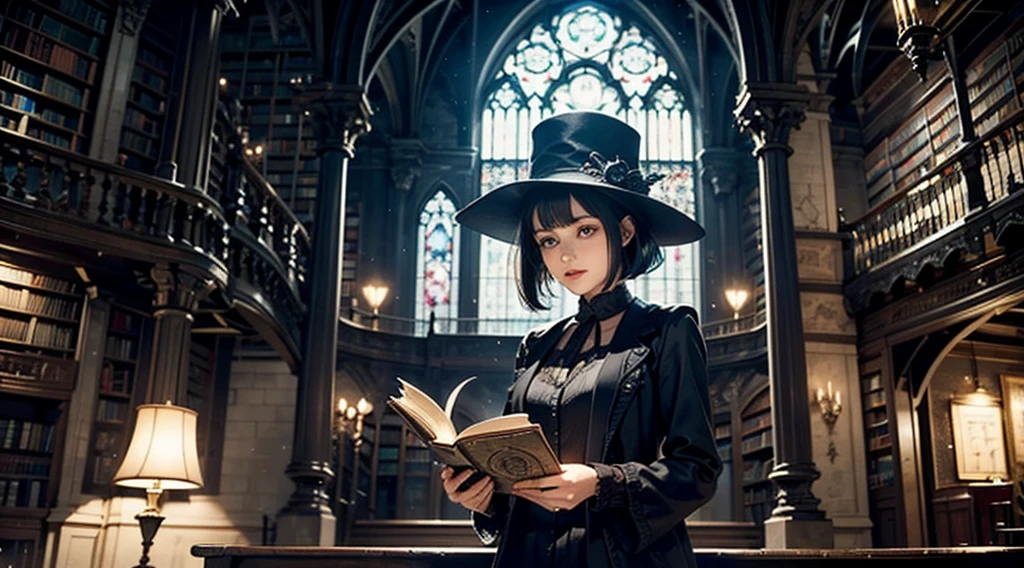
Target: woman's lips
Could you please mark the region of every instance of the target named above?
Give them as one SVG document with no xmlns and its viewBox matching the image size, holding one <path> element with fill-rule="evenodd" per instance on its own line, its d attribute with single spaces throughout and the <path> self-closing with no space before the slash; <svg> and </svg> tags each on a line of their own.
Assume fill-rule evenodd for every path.
<svg viewBox="0 0 1024 568">
<path fill-rule="evenodd" d="M 586 270 L 572 270 L 565 273 L 565 277 L 568 279 L 574 279 L 578 278 L 587 272 Z"/>
</svg>

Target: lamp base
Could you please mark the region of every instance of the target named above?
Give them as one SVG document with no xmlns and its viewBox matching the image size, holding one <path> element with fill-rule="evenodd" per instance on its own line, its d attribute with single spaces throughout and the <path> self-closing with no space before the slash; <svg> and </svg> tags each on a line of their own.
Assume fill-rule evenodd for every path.
<svg viewBox="0 0 1024 568">
<path fill-rule="evenodd" d="M 151 511 L 147 509 L 135 516 L 139 523 L 143 539 L 142 543 L 143 549 L 139 562 L 134 568 L 156 568 L 149 564 L 150 559 L 148 555 L 150 549 L 153 544 L 153 539 L 165 517 L 159 514 L 159 511 Z"/>
</svg>

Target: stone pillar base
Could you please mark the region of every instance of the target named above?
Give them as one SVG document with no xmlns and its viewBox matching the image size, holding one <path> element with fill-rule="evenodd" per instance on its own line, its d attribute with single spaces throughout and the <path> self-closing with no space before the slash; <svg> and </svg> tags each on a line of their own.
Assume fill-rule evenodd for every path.
<svg viewBox="0 0 1024 568">
<path fill-rule="evenodd" d="M 767 519 L 764 523 L 765 549 L 791 549 L 814 548 L 829 549 L 834 548 L 834 538 L 833 525 L 831 519 L 813 520 L 797 520 L 790 517 L 775 517 Z"/>
<path fill-rule="evenodd" d="M 328 512 L 317 514 L 299 514 L 288 512 L 282 512 L 277 519 L 276 546 L 335 546 L 337 520 L 335 516 Z"/>
</svg>

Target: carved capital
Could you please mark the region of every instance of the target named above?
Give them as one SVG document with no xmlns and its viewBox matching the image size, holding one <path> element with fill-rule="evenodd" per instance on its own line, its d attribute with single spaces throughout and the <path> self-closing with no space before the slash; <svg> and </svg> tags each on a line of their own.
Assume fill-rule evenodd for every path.
<svg viewBox="0 0 1024 568">
<path fill-rule="evenodd" d="M 791 129 L 798 128 L 805 118 L 805 112 L 811 100 L 805 86 L 798 85 L 780 84 L 749 83 L 744 85 L 737 99 L 737 104 L 734 114 L 740 130 L 751 135 L 755 143 L 755 155 L 770 149 L 782 150 L 791 153 L 792 149 L 787 145 Z"/>
<path fill-rule="evenodd" d="M 406 192 L 410 192 L 422 170 L 423 158 L 426 150 L 422 143 L 419 139 L 396 139 L 391 140 L 389 172 L 395 187 Z"/>
<path fill-rule="evenodd" d="M 153 266 L 150 270 L 149 276 L 155 288 L 153 305 L 156 310 L 173 309 L 194 313 L 198 308 L 199 303 L 207 297 L 216 287 L 213 280 L 186 271 L 176 266 L 161 263 Z"/>
<path fill-rule="evenodd" d="M 750 160 L 749 156 L 742 156 L 732 148 L 706 148 L 699 154 L 698 159 L 704 182 L 710 185 L 713 189 L 715 196 L 724 196 L 736 191 L 739 180 L 740 169 L 737 165 L 745 160 Z"/>
<path fill-rule="evenodd" d="M 141 28 L 153 0 L 122 0 L 121 4 L 122 8 L 121 32 L 127 35 L 134 36 L 138 33 Z"/>
<path fill-rule="evenodd" d="M 371 130 L 369 119 L 372 113 L 363 88 L 355 85 L 337 85 L 327 82 L 315 82 L 307 78 L 297 78 L 292 80 L 291 85 L 296 103 L 307 113 L 317 135 L 319 153 L 332 150 L 342 151 L 350 158 L 354 157 L 354 147 L 358 138 Z"/>
</svg>

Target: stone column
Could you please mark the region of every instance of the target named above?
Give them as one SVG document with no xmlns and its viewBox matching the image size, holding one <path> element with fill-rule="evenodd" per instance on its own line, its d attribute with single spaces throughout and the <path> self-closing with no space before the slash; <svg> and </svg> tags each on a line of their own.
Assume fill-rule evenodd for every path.
<svg viewBox="0 0 1024 568">
<path fill-rule="evenodd" d="M 348 162 L 354 155 L 354 144 L 359 136 L 369 131 L 370 106 L 361 87 L 320 83 L 296 85 L 296 102 L 310 112 L 316 128 L 320 166 L 311 255 L 309 260 L 310 282 L 299 377 L 295 431 L 292 460 L 285 472 L 296 486 L 287 504 L 278 514 L 278 543 L 285 545 L 330 546 L 335 544 L 336 519 L 331 510 L 327 490 L 335 476 L 330 466 L 332 458 L 332 424 L 335 401 L 334 391 L 340 298 L 341 264 Z"/>
<path fill-rule="evenodd" d="M 97 92 L 98 98 L 97 111 L 89 155 L 91 158 L 107 163 L 117 163 L 121 131 L 138 49 L 138 34 L 151 4 L 151 0 L 120 1 L 113 31 L 104 62 L 103 76 Z"/>
<path fill-rule="evenodd" d="M 236 13 L 232 0 L 192 0 L 190 25 L 183 49 L 185 55 L 184 72 L 179 98 L 168 105 L 160 160 L 156 172 L 157 176 L 181 183 L 185 186 L 205 191 L 208 176 L 212 127 L 216 105 L 219 74 L 219 40 L 223 18 L 227 13 Z"/>
<path fill-rule="evenodd" d="M 833 544 L 831 520 L 826 519 L 810 487 L 820 474 L 812 458 L 807 374 L 800 299 L 788 160 L 793 151 L 787 144 L 791 128 L 798 128 L 810 98 L 805 87 L 786 84 L 747 83 L 742 87 L 735 113 L 741 128 L 753 137 L 759 169 L 766 303 L 769 370 L 771 392 L 775 466 L 769 476 L 777 485 L 776 505 L 765 525 L 765 543 L 767 548 L 831 548 Z"/>
<path fill-rule="evenodd" d="M 150 269 L 150 276 L 156 288 L 154 296 L 154 328 L 148 386 L 145 402 L 150 403 L 162 403 L 169 400 L 180 406 L 185 406 L 188 380 L 188 366 L 192 327 L 194 316 L 199 304 L 216 287 L 213 281 L 196 275 L 174 265 L 159 264 Z"/>
<path fill-rule="evenodd" d="M 733 313 L 725 299 L 724 290 L 740 285 L 752 294 L 747 304 L 754 300 L 753 295 L 752 283 L 747 281 L 743 264 L 742 222 L 741 218 L 742 198 L 738 191 L 740 163 L 748 158 L 740 155 L 732 148 L 715 147 L 702 150 L 697 158 L 703 181 L 710 190 L 714 197 L 714 205 L 707 208 L 707 214 L 717 219 L 717 233 L 716 237 L 718 242 L 717 263 L 718 270 L 714 277 L 717 283 L 713 283 L 714 304 L 718 306 L 719 314 L 713 319 L 723 319 L 732 317 Z"/>
</svg>

